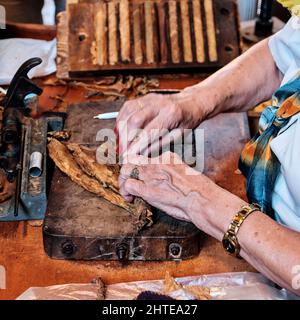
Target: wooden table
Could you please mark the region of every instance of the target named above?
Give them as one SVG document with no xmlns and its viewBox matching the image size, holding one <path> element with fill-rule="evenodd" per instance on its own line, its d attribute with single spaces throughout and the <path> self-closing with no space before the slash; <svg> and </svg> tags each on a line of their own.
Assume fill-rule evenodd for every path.
<svg viewBox="0 0 300 320">
<path fill-rule="evenodd" d="M 52 260 L 44 254 L 41 224 L 36 225 L 31 222 L 22 222 L 18 223 L 0 223 L 0 264 L 6 268 L 6 290 L 0 290 L 0 299 L 14 299 L 28 288 L 36 286 L 47 286 L 68 283 L 86 283 L 99 276 L 108 284 L 128 281 L 158 279 L 163 278 L 167 269 L 174 276 L 183 276 L 226 272 L 249 271 L 255 270 L 244 261 L 234 258 L 225 253 L 220 243 L 207 236 L 204 240 L 202 249 L 198 257 L 187 261 L 179 262 L 133 262 L 126 266 L 122 266 L 119 262 L 95 262 L 73 261 L 60 261 Z M 63 86 L 46 87 L 40 102 L 43 110 L 59 110 L 57 99 L 50 98 L 59 95 L 64 95 L 64 99 L 67 103 L 86 101 L 85 95 L 82 89 L 78 88 L 67 89 Z M 174 77 L 160 79 L 160 88 L 176 88 L 180 89 L 198 82 L 204 77 L 197 76 L 180 78 Z M 231 186 L 227 188 L 240 196 L 244 196 L 243 179 L 240 175 L 236 174 L 234 179 L 226 182 Z M 237 168 L 231 168 L 234 172 Z"/>
</svg>

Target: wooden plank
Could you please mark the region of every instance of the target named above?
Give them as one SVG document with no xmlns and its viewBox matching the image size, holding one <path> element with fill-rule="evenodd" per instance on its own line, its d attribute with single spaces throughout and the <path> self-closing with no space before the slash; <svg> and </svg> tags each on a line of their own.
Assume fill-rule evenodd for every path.
<svg viewBox="0 0 300 320">
<path fill-rule="evenodd" d="M 79 71 L 85 71 L 87 67 L 95 65 L 93 57 L 94 57 L 93 48 L 93 43 L 95 40 L 95 29 L 94 25 L 95 9 L 94 4 L 81 3 L 79 4 L 73 4 L 69 5 L 69 49 L 69 65 L 70 71 L 74 70 Z"/>
<path fill-rule="evenodd" d="M 60 79 L 64 79 L 68 78 L 69 74 L 69 67 L 68 40 L 68 27 L 67 14 L 66 12 L 62 12 L 57 15 L 57 60 L 56 58 L 57 66 L 57 71 L 56 76 Z"/>
<path fill-rule="evenodd" d="M 196 58 L 199 63 L 201 63 L 205 62 L 205 55 L 204 42 L 203 29 L 203 25 L 201 15 L 201 8 L 200 1 L 198 0 L 192 0 L 193 10 L 193 15 L 194 31 L 195 35 L 196 53 Z"/>
<path fill-rule="evenodd" d="M 204 4 L 206 20 L 206 26 L 208 42 L 209 58 L 210 62 L 214 62 L 218 60 L 217 43 L 216 36 L 216 32 L 214 19 L 213 2 L 212 0 L 204 0 Z"/>
</svg>

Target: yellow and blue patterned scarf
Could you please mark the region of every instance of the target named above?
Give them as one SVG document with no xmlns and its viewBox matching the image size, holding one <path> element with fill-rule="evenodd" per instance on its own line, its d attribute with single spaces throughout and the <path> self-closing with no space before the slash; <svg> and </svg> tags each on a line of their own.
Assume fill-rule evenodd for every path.
<svg viewBox="0 0 300 320">
<path fill-rule="evenodd" d="M 270 144 L 273 139 L 279 134 L 279 131 L 287 125 L 291 117 L 300 112 L 300 76 L 277 90 L 273 96 L 272 101 L 272 106 L 268 107 L 262 114 L 260 121 L 260 130 L 245 147 L 242 152 L 238 167 L 247 179 L 247 195 L 250 203 L 255 203 L 261 206 L 263 212 L 272 217 L 274 213 L 272 207 L 272 195 L 276 179 L 280 170 L 280 164 L 278 159 L 271 149 Z"/>
</svg>

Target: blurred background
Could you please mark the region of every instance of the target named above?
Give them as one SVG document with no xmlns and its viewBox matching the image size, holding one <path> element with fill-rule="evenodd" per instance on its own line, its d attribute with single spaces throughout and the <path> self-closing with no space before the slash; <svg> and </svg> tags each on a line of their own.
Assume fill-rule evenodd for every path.
<svg viewBox="0 0 300 320">
<path fill-rule="evenodd" d="M 51 25 L 55 24 L 55 17 L 57 13 L 65 9 L 66 0 L 0 0 L 0 5 L 4 6 L 6 10 L 6 16 L 8 21 L 24 23 L 35 23 Z"/>
<path fill-rule="evenodd" d="M 65 9 L 66 0 L 0 0 L 0 5 L 2 5 L 6 8 L 7 20 L 9 21 L 27 23 L 37 23 L 49 25 L 55 24 L 55 17 L 57 13 Z M 238 0 L 241 21 L 248 21 L 254 19 L 259 12 L 259 10 L 262 0 Z M 286 22 L 290 16 L 287 10 L 286 10 L 274 0 L 273 3 L 273 16 L 279 17 L 282 21 Z"/>
</svg>

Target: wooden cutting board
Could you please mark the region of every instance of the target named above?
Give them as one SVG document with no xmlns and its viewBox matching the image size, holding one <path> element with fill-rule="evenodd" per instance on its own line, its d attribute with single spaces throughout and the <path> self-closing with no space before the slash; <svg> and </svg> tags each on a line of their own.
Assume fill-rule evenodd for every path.
<svg viewBox="0 0 300 320">
<path fill-rule="evenodd" d="M 43 229 L 45 251 L 50 257 L 58 259 L 115 260 L 180 260 L 190 258 L 198 254 L 201 247 L 201 233 L 193 224 L 179 221 L 170 217 L 162 212 L 155 210 L 155 222 L 153 226 L 134 235 L 129 213 L 86 191 L 74 183 L 64 174 L 55 168 L 51 186 L 47 213 Z M 237 161 L 242 147 L 249 138 L 249 132 L 246 114 L 224 114 L 204 122 L 200 127 L 205 129 L 205 173 L 223 187 L 229 189 L 228 181 L 235 181 L 240 184 L 240 195 L 244 195 L 243 179 L 231 179 L 236 174 L 232 168 L 237 168 Z M 95 145 L 96 131 L 102 128 L 114 128 L 114 120 L 104 121 L 94 120 L 93 116 L 99 113 L 119 110 L 124 101 L 117 102 L 107 102 L 87 103 L 71 106 L 65 128 L 72 130 L 72 142 Z M 232 140 L 240 137 L 238 143 L 232 144 Z M 224 160 L 220 166 L 220 159 Z"/>
</svg>

